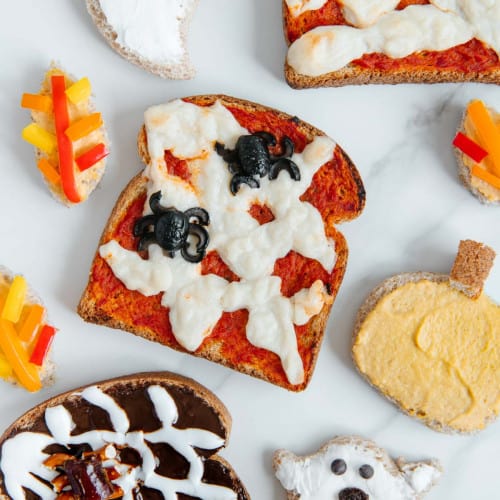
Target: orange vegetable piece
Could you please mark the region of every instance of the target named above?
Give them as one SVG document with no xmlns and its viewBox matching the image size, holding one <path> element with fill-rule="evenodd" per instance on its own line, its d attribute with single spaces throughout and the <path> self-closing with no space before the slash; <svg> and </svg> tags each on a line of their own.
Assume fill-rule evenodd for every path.
<svg viewBox="0 0 500 500">
<path fill-rule="evenodd" d="M 467 112 L 474 125 L 482 146 L 487 150 L 491 159 L 491 164 L 496 176 L 500 177 L 500 132 L 488 110 L 482 101 L 478 100 L 474 100 L 468 105 Z"/>
<path fill-rule="evenodd" d="M 24 93 L 21 100 L 21 107 L 44 112 L 49 112 L 52 107 L 52 101 L 50 97 L 45 95 L 34 94 Z"/>
<path fill-rule="evenodd" d="M 45 308 L 38 304 L 34 304 L 31 308 L 24 322 L 19 331 L 18 335 L 20 340 L 26 342 L 31 343 L 35 337 L 37 333 L 38 329 L 42 322 L 45 314 Z"/>
<path fill-rule="evenodd" d="M 481 179 L 497 189 L 500 189 L 500 178 L 490 173 L 486 170 L 482 168 L 477 165 L 474 165 L 471 170 L 472 175 Z"/>
<path fill-rule="evenodd" d="M 27 289 L 27 284 L 25 280 L 22 276 L 15 276 L 10 286 L 0 318 L 8 320 L 14 323 L 18 322 L 23 308 Z"/>
<path fill-rule="evenodd" d="M 49 183 L 54 184 L 58 184 L 60 181 L 60 175 L 50 162 L 45 158 L 41 158 L 38 162 L 37 166 L 44 176 Z"/>
<path fill-rule="evenodd" d="M 42 387 L 37 367 L 28 361 L 28 355 L 17 336 L 16 332 L 12 323 L 4 319 L 0 319 L 0 348 L 11 366 L 20 383 L 28 390 L 32 392 L 38 391 Z"/>
<path fill-rule="evenodd" d="M 5 378 L 9 378 L 13 373 L 12 368 L 5 357 L 0 353 L 0 377 Z"/>
<path fill-rule="evenodd" d="M 75 122 L 70 126 L 69 126 L 65 132 L 67 137 L 72 141 L 75 141 L 89 134 L 93 131 L 101 127 L 103 123 L 101 113 L 93 113 Z"/>
</svg>

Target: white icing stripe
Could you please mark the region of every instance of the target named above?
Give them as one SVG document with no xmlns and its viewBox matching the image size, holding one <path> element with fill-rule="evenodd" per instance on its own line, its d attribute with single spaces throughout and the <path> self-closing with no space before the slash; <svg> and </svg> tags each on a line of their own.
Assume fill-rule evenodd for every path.
<svg viewBox="0 0 500 500">
<path fill-rule="evenodd" d="M 293 17 L 297 17 L 307 11 L 320 9 L 324 5 L 326 4 L 327 0 L 286 0 L 286 3 L 289 10 Z"/>
<path fill-rule="evenodd" d="M 169 318 L 175 338 L 186 350 L 195 351 L 212 331 L 224 311 L 246 308 L 250 313 L 246 329 L 248 341 L 275 353 L 280 357 L 289 382 L 297 385 L 303 381 L 303 364 L 298 352 L 294 323 L 296 316 L 303 325 L 327 299 L 326 294 L 315 293 L 315 307 L 304 308 L 295 316 L 294 298 L 281 297 L 281 279 L 272 275 L 276 261 L 293 250 L 306 257 L 317 260 L 328 272 L 332 272 L 335 262 L 334 242 L 326 238 L 322 216 L 311 204 L 300 200 L 318 169 L 333 157 L 335 143 L 326 136 L 316 137 L 302 152 L 291 157 L 300 169 L 301 181 L 293 181 L 285 171 L 275 180 L 260 178 L 260 189 L 252 189 L 243 184 L 235 197 L 229 189 L 231 177 L 227 164 L 215 151 L 215 141 L 221 142 L 228 149 L 234 148 L 239 137 L 248 133 L 225 107 L 218 102 L 207 108 L 178 100 L 146 110 L 145 119 L 151 161 L 145 171 L 148 181 L 148 198 L 157 191 L 162 191 L 162 205 L 184 210 L 198 205 L 210 213 L 210 244 L 208 250 L 216 250 L 228 267 L 242 279 L 231 284 L 216 275 L 201 275 L 201 266 L 187 263 L 178 253 L 174 258 L 166 257 L 157 245 L 150 245 L 148 261 L 144 261 L 134 252 L 126 251 L 113 240 L 100 248 L 100 255 L 108 262 L 114 273 L 129 289 L 138 290 L 147 296 L 163 292 L 162 305 L 170 308 Z M 176 157 L 186 159 L 191 175 L 190 184 L 165 172 L 164 150 L 171 150 Z M 256 203 L 267 206 L 275 216 L 273 221 L 261 226 L 249 213 L 250 207 Z M 146 203 L 144 214 L 150 213 L 150 206 Z M 261 292 L 267 298 L 264 303 L 260 297 Z"/>
<path fill-rule="evenodd" d="M 174 64 L 182 62 L 184 53 L 182 45 L 181 26 L 188 12 L 192 9 L 195 1 L 191 0 L 172 1 L 168 0 L 117 0 L 100 0 L 100 6 L 106 17 L 108 22 L 116 33 L 116 42 L 126 48 L 152 62 L 162 64 Z"/>
<path fill-rule="evenodd" d="M 159 490 L 166 499 L 176 500 L 179 493 L 209 500 L 237 500 L 237 494 L 227 487 L 202 483 L 204 468 L 203 461 L 194 448 L 215 450 L 224 445 L 224 440 L 215 434 L 201 429 L 178 429 L 173 426 L 178 417 L 178 410 L 167 390 L 159 386 L 150 386 L 148 391 L 154 410 L 162 425 L 159 429 L 148 433 L 142 431 L 128 432 L 129 422 L 127 415 L 114 399 L 103 392 L 95 385 L 84 390 L 80 396 L 95 405 L 107 411 L 115 431 L 92 430 L 81 434 L 71 434 L 75 426 L 69 411 L 62 405 L 46 409 L 45 415 L 46 423 L 51 435 L 27 432 L 22 432 L 9 439 L 2 445 L 0 466 L 8 493 L 13 500 L 24 500 L 23 486 L 30 489 L 44 500 L 52 500 L 56 498 L 55 492 L 34 477 L 35 474 L 49 481 L 59 474 L 44 466 L 43 462 L 48 456 L 41 451 L 48 446 L 55 443 L 65 446 L 76 444 L 88 443 L 94 451 L 110 445 L 131 447 L 140 454 L 142 466 L 133 467 L 116 464 L 116 468 L 122 475 L 113 482 L 123 489 L 125 500 L 133 500 L 133 491 L 139 482 L 145 486 Z M 167 443 L 186 459 L 190 465 L 187 479 L 178 480 L 158 475 L 155 471 L 158 461 L 147 443 Z M 112 462 L 112 454 L 106 458 Z"/>
<path fill-rule="evenodd" d="M 303 35 L 290 46 L 288 54 L 288 63 L 299 73 L 310 76 L 316 76 L 341 69 L 354 60 L 371 53 L 381 53 L 393 58 L 400 58 L 423 50 L 442 51 L 467 42 L 474 38 L 482 40 L 500 55 L 500 0 L 431 0 L 431 5 L 412 5 L 400 11 L 389 11 L 392 4 L 397 5 L 398 1 L 374 2 L 363 0 L 346 0 L 344 10 L 346 17 L 357 27 L 343 26 L 324 26 L 313 29 Z"/>
</svg>

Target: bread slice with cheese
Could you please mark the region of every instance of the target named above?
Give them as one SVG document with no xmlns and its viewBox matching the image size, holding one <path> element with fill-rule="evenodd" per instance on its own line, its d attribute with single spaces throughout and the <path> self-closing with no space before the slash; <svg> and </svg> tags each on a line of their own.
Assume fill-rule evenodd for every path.
<svg viewBox="0 0 500 500">
<path fill-rule="evenodd" d="M 152 73 L 164 78 L 177 79 L 188 79 L 194 77 L 195 71 L 190 61 L 186 45 L 186 40 L 189 25 L 199 0 L 184 0 L 145 2 L 134 0 L 121 0 L 117 3 L 113 0 L 86 0 L 87 9 L 94 23 L 109 45 L 120 55 L 134 64 Z"/>
<path fill-rule="evenodd" d="M 370 293 L 359 310 L 354 329 L 352 354 L 354 362 L 361 375 L 383 395 L 398 406 L 402 411 L 435 430 L 448 433 L 472 433 L 482 430 L 499 415 L 498 388 L 500 384 L 500 356 L 497 350 L 487 348 L 500 342 L 500 306 L 483 293 L 483 284 L 493 264 L 495 253 L 490 247 L 472 240 L 460 241 L 458 253 L 449 275 L 425 272 L 401 273 L 385 280 Z"/>
<path fill-rule="evenodd" d="M 0 438 L 0 499 L 25 498 L 25 491 L 43 498 L 68 495 L 80 498 L 114 498 L 138 495 L 143 499 L 164 498 L 217 498 L 231 500 L 246 500 L 250 497 L 232 466 L 218 454 L 227 443 L 231 429 L 231 416 L 221 401 L 210 391 L 191 379 L 168 372 L 149 372 L 125 376 L 103 381 L 58 395 L 34 407 L 15 421 Z"/>
<path fill-rule="evenodd" d="M 365 192 L 358 172 L 345 152 L 322 132 L 298 118 L 258 104 L 222 95 L 207 95 L 186 98 L 150 108 L 145 114 L 146 124 L 139 134 L 139 153 L 147 167 L 129 183 L 119 198 L 103 232 L 78 311 L 86 321 L 121 329 L 184 352 L 194 354 L 294 391 L 304 390 L 311 379 L 332 304 L 339 288 L 346 268 L 348 251 L 346 241 L 335 225 L 356 218 L 364 208 Z M 211 222 L 205 227 L 211 240 L 205 255 L 199 264 L 187 263 L 177 251 L 173 259 L 158 245 L 150 244 L 147 250 L 137 251 L 141 238 L 134 236 L 134 227 L 145 217 L 151 217 L 152 200 L 161 192 L 161 211 L 173 206 L 182 212 L 195 208 L 207 210 Z M 269 164 L 282 169 L 276 179 L 255 176 L 261 187 L 240 184 L 236 194 L 232 194 L 230 186 L 243 175 L 236 172 L 248 156 L 264 161 L 267 154 Z M 288 170 L 291 161 L 299 169 L 301 180 L 293 180 Z M 266 153 L 261 150 L 271 134 L 277 143 Z M 245 141 L 258 142 L 260 151 L 242 145 Z M 147 239 L 152 238 L 156 221 L 150 220 Z"/>
<path fill-rule="evenodd" d="M 441 0 L 385 0 L 377 2 L 366 2 L 362 0 L 283 0 L 283 15 L 285 36 L 289 45 L 285 68 L 286 81 L 294 88 L 324 87 L 374 83 L 394 84 L 399 83 L 429 83 L 474 81 L 486 83 L 500 83 L 500 45 L 494 35 L 499 22 L 498 0 L 488 3 L 465 0 L 458 2 L 445 2 Z"/>
</svg>

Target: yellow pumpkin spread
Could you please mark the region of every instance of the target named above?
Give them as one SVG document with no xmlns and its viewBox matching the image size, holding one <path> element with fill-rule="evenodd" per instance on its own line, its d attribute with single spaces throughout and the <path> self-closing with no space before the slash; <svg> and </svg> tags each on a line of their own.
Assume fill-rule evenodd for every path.
<svg viewBox="0 0 500 500">
<path fill-rule="evenodd" d="M 406 412 L 442 430 L 455 430 L 461 432 L 472 432 L 481 429 L 500 412 L 500 308 L 484 293 L 475 301 L 450 286 L 448 281 L 436 282 L 425 279 L 417 282 L 410 282 L 394 290 L 383 297 L 366 317 L 357 334 L 353 348 L 354 362 L 370 382 L 396 403 Z"/>
</svg>

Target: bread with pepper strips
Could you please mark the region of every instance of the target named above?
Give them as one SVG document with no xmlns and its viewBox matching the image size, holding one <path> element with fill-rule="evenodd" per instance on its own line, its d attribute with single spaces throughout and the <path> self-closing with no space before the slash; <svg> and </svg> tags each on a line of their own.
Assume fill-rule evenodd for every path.
<svg viewBox="0 0 500 500">
<path fill-rule="evenodd" d="M 285 65 L 286 80 L 294 88 L 324 87 L 374 83 L 394 84 L 399 83 L 426 83 L 476 81 L 487 83 L 500 83 L 500 45 L 494 36 L 499 19 L 498 0 L 492 3 L 473 0 L 461 0 L 452 3 L 439 0 L 386 0 L 378 2 L 365 2 L 357 0 L 283 0 L 283 16 L 285 36 L 290 47 Z"/>
<path fill-rule="evenodd" d="M 170 109 L 180 109 L 180 115 L 155 115 L 156 107 L 146 113 L 151 123 L 174 123 L 174 136 L 186 134 L 189 142 L 194 133 L 208 133 L 215 128 L 202 121 L 213 115 L 221 119 L 220 131 L 230 126 L 239 134 L 265 132 L 274 134 L 279 144 L 285 135 L 291 138 L 298 154 L 292 157 L 302 165 L 302 179 L 296 186 L 287 172 L 282 172 L 277 180 L 260 179 L 265 191 L 243 187 L 235 197 L 229 192 L 229 168 L 214 150 L 214 139 L 204 151 L 193 150 L 190 154 L 202 159 L 208 157 L 210 162 L 200 166 L 198 158 L 190 162 L 175 156 L 175 151 L 161 146 L 160 158 L 150 159 L 151 149 L 156 149 L 144 127 L 140 132 L 138 142 L 139 153 L 151 175 L 157 176 L 151 165 L 159 164 L 159 169 L 168 169 L 168 178 L 177 187 L 178 179 L 198 180 L 206 170 L 218 176 L 212 188 L 216 190 L 215 201 L 224 200 L 221 211 L 230 205 L 236 210 L 241 196 L 258 197 L 282 183 L 288 186 L 282 193 L 284 203 L 291 203 L 292 190 L 308 180 L 304 157 L 320 162 L 311 180 L 300 195 L 300 202 L 309 210 L 316 212 L 323 238 L 331 242 L 326 255 L 333 261 L 329 272 L 318 261 L 291 250 L 272 263 L 271 272 L 280 278 L 278 297 L 272 296 L 276 307 L 282 308 L 288 299 L 308 305 L 303 289 L 312 290 L 321 299 L 301 322 L 293 324 L 292 336 L 297 342 L 296 351 L 303 368 L 302 380 L 291 383 L 278 354 L 249 342 L 246 336 L 252 317 L 253 305 L 246 307 L 236 304 L 226 309 L 205 326 L 210 332 L 199 345 L 189 349 L 191 353 L 295 391 L 303 390 L 310 381 L 323 337 L 329 312 L 344 275 L 348 253 L 346 241 L 334 225 L 357 217 L 364 207 L 365 193 L 359 174 L 349 158 L 342 149 L 315 127 L 285 113 L 254 103 L 222 95 L 209 95 L 186 98 L 163 105 Z M 133 236 L 133 227 L 142 216 L 152 189 L 145 174 L 138 174 L 122 193 L 103 232 L 88 281 L 77 311 L 87 321 L 121 329 L 185 352 L 173 334 L 169 309 L 162 306 L 162 296 L 152 291 L 150 297 L 126 287 L 108 264 L 110 243 L 114 241 L 122 247 L 121 254 L 129 259 L 136 250 L 139 238 Z M 207 283 L 209 278 L 219 286 L 239 287 L 240 277 L 234 270 L 230 255 L 222 254 L 210 248 L 201 262 L 200 279 Z M 243 216 L 252 231 L 269 230 L 280 226 L 279 212 L 273 213 L 265 203 L 251 203 L 246 213 L 229 215 L 230 222 Z M 198 313 L 207 301 L 206 317 L 219 306 L 219 302 L 210 302 L 217 293 L 217 289 L 212 292 L 203 292 L 203 299 L 191 304 L 180 317 L 173 318 L 177 323 Z M 225 214 L 213 214 L 208 230 L 215 243 L 226 235 L 215 230 Z M 181 203 L 197 189 L 189 185 L 177 200 Z M 189 131 L 178 132 L 181 118 L 189 121 Z M 259 261 L 275 250 L 271 247 L 259 253 Z M 268 293 L 271 285 L 252 295 L 258 298 Z M 197 295 L 196 289 L 185 292 L 186 300 Z M 172 283 L 177 301 L 184 297 Z M 302 227 L 297 219 L 297 228 L 289 227 L 282 235 Z M 270 150 L 279 157 L 280 149 L 278 145 Z M 243 261 L 255 259 L 253 254 L 245 254 Z M 326 155 L 326 161 L 315 159 L 318 154 Z M 262 328 L 254 332 L 257 336 L 268 329 Z M 298 238 L 306 244 L 306 233 Z M 266 284 L 276 278 L 266 276 Z M 247 240 L 240 247 L 255 243 Z M 167 195 L 161 205 L 168 206 Z M 141 276 L 153 272 L 149 267 Z M 319 247 L 319 242 L 313 240 L 311 245 Z M 231 130 L 233 144 L 237 139 Z M 154 126 L 149 135 L 154 138 Z M 191 273 L 192 267 L 182 267 Z M 229 232 L 237 229 L 226 226 Z"/>
<path fill-rule="evenodd" d="M 237 500 L 248 500 L 249 495 L 232 466 L 217 453 L 228 443 L 231 430 L 231 416 L 225 406 L 212 392 L 192 379 L 168 372 L 146 372 L 114 378 L 60 394 L 36 406 L 17 419 L 0 437 L 0 498 L 17 500 L 36 496 L 56 498 L 113 498 L 139 495 L 143 500 L 165 498 L 215 498 Z"/>
</svg>

